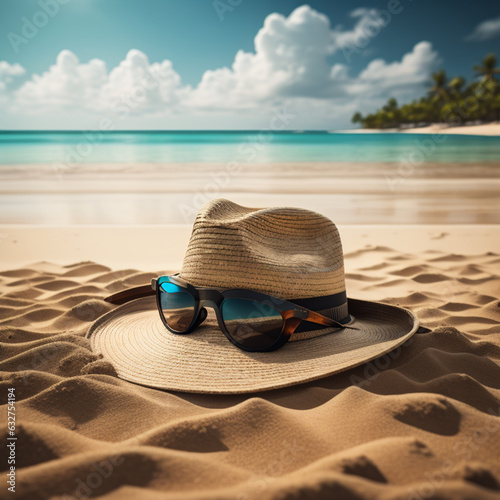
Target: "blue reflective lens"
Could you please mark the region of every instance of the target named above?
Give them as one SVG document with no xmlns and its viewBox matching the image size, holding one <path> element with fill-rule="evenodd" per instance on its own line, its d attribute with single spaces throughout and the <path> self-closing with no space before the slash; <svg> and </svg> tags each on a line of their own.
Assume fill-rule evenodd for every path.
<svg viewBox="0 0 500 500">
<path fill-rule="evenodd" d="M 162 313 L 169 328 L 176 332 L 182 333 L 186 331 L 193 321 L 195 313 L 195 299 L 190 293 L 183 288 L 169 282 L 160 283 L 160 301 Z"/>
<path fill-rule="evenodd" d="M 267 348 L 276 343 L 280 336 L 283 324 L 283 319 L 280 312 L 271 305 L 263 302 L 245 299 L 228 298 L 224 299 L 220 307 L 223 320 L 227 330 L 234 339 L 243 346 L 250 348 Z"/>
</svg>

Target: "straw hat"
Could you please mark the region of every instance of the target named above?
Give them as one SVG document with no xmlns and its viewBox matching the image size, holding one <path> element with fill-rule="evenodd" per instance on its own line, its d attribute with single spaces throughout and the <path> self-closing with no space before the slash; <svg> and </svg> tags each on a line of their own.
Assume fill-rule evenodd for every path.
<svg viewBox="0 0 500 500">
<path fill-rule="evenodd" d="M 358 300 L 346 297 L 342 248 L 339 233 L 333 222 L 318 213 L 298 208 L 276 208 L 256 209 L 243 207 L 226 200 L 213 200 L 203 207 L 196 219 L 180 275 L 182 279 L 194 285 L 225 289 L 242 288 L 254 290 L 300 303 L 336 320 L 351 315 L 353 329 L 324 328 L 298 331 L 282 348 L 272 352 L 245 352 L 232 345 L 220 330 L 214 315 L 210 315 L 205 322 L 190 334 L 176 335 L 167 330 L 159 317 L 154 297 L 140 298 L 117 307 L 97 320 L 90 328 L 88 334 L 93 350 L 112 362 L 120 378 L 147 386 L 177 391 L 205 393 L 246 393 L 280 388 L 318 379 L 360 365 L 391 351 L 409 339 L 418 329 L 418 319 L 406 309 L 376 302 Z M 333 295 L 336 303 L 329 303 Z"/>
</svg>

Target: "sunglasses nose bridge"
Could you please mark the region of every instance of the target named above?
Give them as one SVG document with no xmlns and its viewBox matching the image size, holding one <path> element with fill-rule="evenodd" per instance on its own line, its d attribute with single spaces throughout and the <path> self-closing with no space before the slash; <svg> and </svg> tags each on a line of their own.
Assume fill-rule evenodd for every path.
<svg viewBox="0 0 500 500">
<path fill-rule="evenodd" d="M 205 307 L 209 307 L 215 310 L 219 309 L 218 308 L 218 306 L 217 302 L 211 299 L 203 299 L 201 300 L 200 301 L 200 308 Z"/>
<path fill-rule="evenodd" d="M 221 293 L 216 290 L 210 289 L 198 289 L 198 299 L 200 304 L 200 308 L 203 307 L 210 307 L 217 311 L 218 307 L 222 301 L 222 297 Z"/>
</svg>

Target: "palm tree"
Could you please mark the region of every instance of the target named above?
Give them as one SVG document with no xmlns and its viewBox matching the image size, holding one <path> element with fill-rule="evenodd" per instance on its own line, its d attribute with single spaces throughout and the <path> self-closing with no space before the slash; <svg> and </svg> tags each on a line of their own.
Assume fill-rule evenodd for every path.
<svg viewBox="0 0 500 500">
<path fill-rule="evenodd" d="M 434 95 L 434 101 L 440 101 L 438 100 L 448 101 L 449 97 L 446 91 L 446 85 L 447 79 L 446 74 L 444 70 L 439 71 L 432 74 L 432 78 L 434 85 L 430 89 L 430 93 Z"/>
<path fill-rule="evenodd" d="M 362 123 L 363 118 L 361 114 L 362 113 L 356 112 L 353 116 L 351 120 L 352 123 Z"/>
<path fill-rule="evenodd" d="M 394 98 L 390 98 L 387 103 L 383 108 L 385 111 L 390 112 L 394 112 L 396 109 L 397 111 L 398 105 L 397 100 Z"/>
<path fill-rule="evenodd" d="M 452 79 L 449 83 L 449 87 L 452 93 L 455 100 L 457 100 L 461 98 L 461 90 L 462 88 L 465 84 L 465 80 L 462 76 L 457 76 Z"/>
<path fill-rule="evenodd" d="M 481 82 L 484 83 L 491 81 L 497 81 L 494 74 L 500 74 L 500 68 L 496 68 L 497 59 L 495 53 L 490 53 L 484 58 L 482 62 L 482 66 L 476 65 L 472 69 L 477 72 L 477 76 L 483 76 Z"/>
</svg>

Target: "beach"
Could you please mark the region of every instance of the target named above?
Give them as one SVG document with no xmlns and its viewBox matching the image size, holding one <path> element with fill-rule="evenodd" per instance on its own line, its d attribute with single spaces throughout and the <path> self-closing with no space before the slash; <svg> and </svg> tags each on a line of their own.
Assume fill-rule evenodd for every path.
<svg viewBox="0 0 500 500">
<path fill-rule="evenodd" d="M 449 126 L 445 124 L 438 124 L 425 127 L 419 127 L 411 129 L 407 129 L 405 133 L 421 133 L 425 134 L 440 133 L 464 135 L 500 136 L 500 123 L 490 123 L 488 124 L 453 126 Z"/>
<path fill-rule="evenodd" d="M 210 1 L 132 1 L 6 0 L 0 3 L 0 29 L 4 39 L 0 59 L 0 399 L 3 452 L 1 500 L 500 500 L 500 79 L 498 2 L 415 1 L 321 2 L 216 0 Z"/>
<path fill-rule="evenodd" d="M 15 388 L 16 435 L 16 497 L 24 500 L 100 498 L 107 499 L 277 499 L 310 498 L 422 500 L 428 498 L 490 500 L 500 495 L 500 388 L 498 382 L 500 374 L 500 141 L 496 138 L 449 138 L 438 144 L 430 135 L 352 134 L 344 142 L 337 134 L 290 134 L 268 137 L 266 142 L 250 142 L 257 133 L 214 135 L 132 134 L 109 136 L 83 161 L 65 163 L 66 154 L 77 149 L 82 135 L 68 133 L 62 140 L 49 133 L 16 136 L 5 142 L 0 171 L 0 343 L 3 404 L 7 402 L 8 388 Z M 103 298 L 125 288 L 146 284 L 154 277 L 179 271 L 198 209 L 212 198 L 225 198 L 250 207 L 293 206 L 318 211 L 336 222 L 343 242 L 347 296 L 402 306 L 414 312 L 424 328 L 400 348 L 346 372 L 301 385 L 247 395 L 206 395 L 155 390 L 121 380 L 111 363 L 92 351 L 86 335 L 91 323 L 114 307 Z M 241 145 L 253 144 L 258 154 L 252 161 L 238 153 Z"/>
<path fill-rule="evenodd" d="M 414 134 L 435 134 L 458 135 L 496 136 L 500 136 L 500 123 L 496 122 L 491 123 L 481 124 L 467 124 L 458 126 L 442 123 L 434 124 L 426 126 L 415 126 L 399 129 L 392 129 L 387 132 L 396 132 Z M 384 130 L 376 129 L 358 129 L 352 130 L 350 129 L 345 131 L 351 133 L 384 133 Z"/>
</svg>

